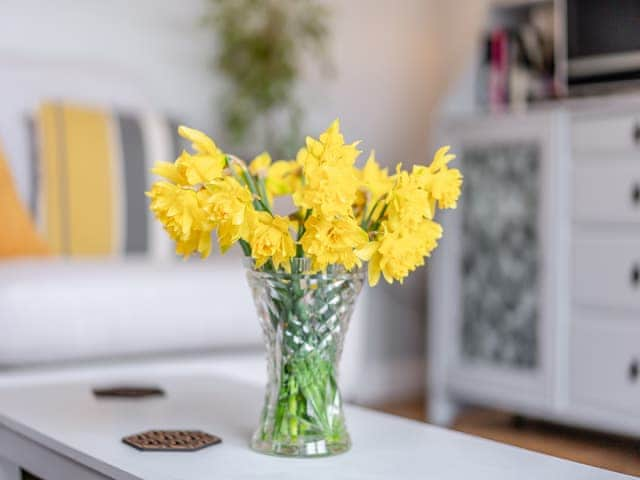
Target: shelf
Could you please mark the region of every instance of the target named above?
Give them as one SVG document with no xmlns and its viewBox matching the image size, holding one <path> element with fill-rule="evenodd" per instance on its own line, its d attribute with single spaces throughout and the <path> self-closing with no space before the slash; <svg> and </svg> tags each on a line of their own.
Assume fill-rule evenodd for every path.
<svg viewBox="0 0 640 480">
<path fill-rule="evenodd" d="M 530 7 L 543 4 L 549 3 L 553 3 L 553 0 L 491 0 L 490 4 L 491 8 L 507 8 L 526 7 Z"/>
</svg>

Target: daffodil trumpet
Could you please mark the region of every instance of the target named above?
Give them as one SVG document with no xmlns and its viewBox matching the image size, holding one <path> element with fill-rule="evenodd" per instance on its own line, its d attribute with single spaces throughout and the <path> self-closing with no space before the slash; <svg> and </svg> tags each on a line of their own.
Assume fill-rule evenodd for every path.
<svg viewBox="0 0 640 480">
<path fill-rule="evenodd" d="M 414 165 L 410 171 L 398 164 L 393 174 L 378 164 L 373 150 L 362 167 L 358 166 L 359 142 L 346 143 L 337 119 L 317 138 L 308 137 L 294 159 L 273 161 L 268 153 L 262 153 L 248 163 L 233 155 L 222 151 L 213 140 L 198 130 L 180 126 L 179 134 L 192 143 L 192 151 L 183 151 L 174 162 L 159 162 L 152 171 L 161 177 L 149 190 L 150 209 L 176 244 L 176 253 L 186 258 L 196 252 L 206 259 L 212 251 L 212 236 L 215 231 L 219 248 L 223 254 L 238 242 L 249 262 L 248 277 L 263 326 L 270 360 L 270 380 L 261 425 L 251 443 L 256 450 L 287 455 L 314 455 L 338 453 L 349 447 L 337 379 L 337 366 L 348 319 L 364 278 L 365 262 L 368 266 L 368 283 L 374 287 L 382 277 L 389 283 L 401 282 L 431 255 L 443 233 L 435 218 L 437 210 L 455 208 L 461 191 L 462 173 L 448 164 L 455 158 L 448 146 L 438 149 L 429 165 Z M 279 216 L 274 207 L 276 198 L 290 196 L 294 210 Z"/>
</svg>

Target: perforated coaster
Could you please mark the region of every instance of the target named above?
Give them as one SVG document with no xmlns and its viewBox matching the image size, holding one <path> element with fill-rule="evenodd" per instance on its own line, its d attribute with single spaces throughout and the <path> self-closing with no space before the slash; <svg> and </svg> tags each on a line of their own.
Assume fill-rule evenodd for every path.
<svg viewBox="0 0 640 480">
<path fill-rule="evenodd" d="M 139 450 L 146 451 L 195 451 L 210 446 L 218 444 L 222 442 L 221 438 L 201 431 L 186 431 L 154 430 L 144 432 L 126 437 L 122 439 L 123 442 Z"/>
</svg>

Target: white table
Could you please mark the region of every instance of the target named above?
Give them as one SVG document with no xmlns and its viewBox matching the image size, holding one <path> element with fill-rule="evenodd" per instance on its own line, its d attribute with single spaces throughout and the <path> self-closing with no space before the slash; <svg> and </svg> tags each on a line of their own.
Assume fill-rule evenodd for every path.
<svg viewBox="0 0 640 480">
<path fill-rule="evenodd" d="M 0 457 L 48 480 L 146 479 L 153 480 L 299 479 L 432 479 L 436 480 L 459 479 L 487 480 L 619 479 L 628 477 L 400 418 L 350 406 L 346 408 L 347 420 L 353 443 L 352 451 L 336 457 L 315 459 L 289 459 L 262 455 L 249 450 L 248 441 L 258 419 L 263 393 L 254 387 L 214 377 L 188 377 L 157 381 L 167 392 L 167 397 L 133 400 L 95 399 L 91 392 L 91 384 L 82 383 L 0 389 Z M 148 429 L 200 429 L 223 437 L 223 443 L 197 452 L 141 452 L 121 443 L 121 437 Z"/>
</svg>

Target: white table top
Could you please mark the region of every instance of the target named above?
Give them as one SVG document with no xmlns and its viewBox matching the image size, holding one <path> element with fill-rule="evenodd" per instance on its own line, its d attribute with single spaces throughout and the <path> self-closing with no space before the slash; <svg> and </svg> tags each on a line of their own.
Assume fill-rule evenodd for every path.
<svg viewBox="0 0 640 480">
<path fill-rule="evenodd" d="M 629 477 L 420 423 L 352 406 L 346 408 L 347 421 L 353 444 L 351 451 L 337 457 L 313 459 L 289 459 L 256 454 L 248 448 L 249 438 L 257 424 L 263 392 L 251 386 L 213 377 L 170 378 L 158 382 L 167 392 L 167 397 L 135 400 L 95 399 L 88 383 L 0 389 L 0 425 L 62 455 L 105 475 L 119 480 L 142 479 L 164 480 L 283 479 L 464 479 L 483 480 L 620 479 Z M 194 452 L 141 452 L 121 443 L 121 437 L 149 429 L 199 429 L 222 437 L 222 444 Z"/>
</svg>

